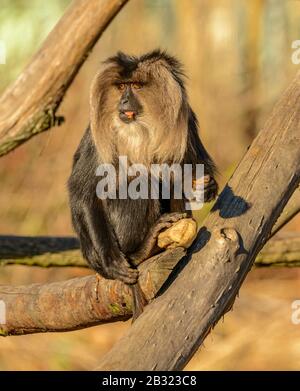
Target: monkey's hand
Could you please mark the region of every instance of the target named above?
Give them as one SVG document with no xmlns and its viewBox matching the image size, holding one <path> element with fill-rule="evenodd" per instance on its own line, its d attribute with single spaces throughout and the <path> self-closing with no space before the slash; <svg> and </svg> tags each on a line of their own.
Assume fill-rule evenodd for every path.
<svg viewBox="0 0 300 391">
<path fill-rule="evenodd" d="M 157 244 L 159 234 L 165 230 L 169 228 L 175 223 L 180 220 L 186 218 L 186 213 L 172 212 L 174 213 L 167 213 L 162 215 L 158 220 L 155 225 L 151 228 L 141 246 L 137 251 L 129 256 L 129 257 L 133 264 L 137 266 L 145 260 L 158 253 L 162 250 Z"/>
<path fill-rule="evenodd" d="M 193 189 L 196 194 L 197 192 L 197 185 L 202 185 L 203 187 L 203 194 L 201 190 L 202 195 L 204 196 L 203 199 L 204 202 L 209 202 L 215 199 L 217 195 L 218 191 L 218 185 L 216 181 L 213 177 L 209 175 L 205 175 L 204 177 L 193 181 Z"/>
<path fill-rule="evenodd" d="M 209 202 L 215 199 L 217 195 L 218 191 L 218 185 L 216 181 L 212 176 L 208 175 L 207 175 L 204 177 L 208 179 L 204 182 L 204 200 L 205 202 Z"/>
</svg>

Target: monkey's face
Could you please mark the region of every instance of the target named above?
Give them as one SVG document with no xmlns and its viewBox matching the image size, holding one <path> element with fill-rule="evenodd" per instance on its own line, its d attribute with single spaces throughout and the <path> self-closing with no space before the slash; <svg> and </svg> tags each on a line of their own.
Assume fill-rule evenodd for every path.
<svg viewBox="0 0 300 391">
<path fill-rule="evenodd" d="M 138 58 L 120 54 L 108 60 L 106 69 L 99 73 L 94 80 L 91 91 L 91 126 L 94 139 L 101 155 L 105 161 L 113 161 L 113 155 L 131 155 L 131 161 L 146 163 L 174 161 L 179 162 L 182 158 L 186 147 L 187 131 L 187 118 L 188 106 L 180 65 L 176 59 L 172 58 L 161 52 L 157 51 Z M 105 138 L 107 145 L 102 145 Z"/>
<path fill-rule="evenodd" d="M 121 96 L 118 105 L 118 110 L 119 118 L 125 123 L 130 123 L 136 120 L 142 113 L 142 106 L 140 100 L 138 96 L 138 92 L 143 86 L 143 84 L 139 82 L 123 82 L 116 85 L 121 94 Z"/>
<path fill-rule="evenodd" d="M 140 62 L 130 76 L 122 78 L 122 73 L 118 75 L 118 80 L 114 82 L 112 88 L 117 89 L 117 104 L 115 104 L 116 112 L 118 117 L 123 123 L 136 125 L 137 131 L 140 125 L 151 131 L 156 131 L 163 138 L 163 129 L 175 128 L 177 123 L 183 100 L 181 87 L 173 77 L 167 66 L 162 61 L 152 62 Z M 113 91 L 111 96 L 115 96 L 115 91 Z"/>
</svg>

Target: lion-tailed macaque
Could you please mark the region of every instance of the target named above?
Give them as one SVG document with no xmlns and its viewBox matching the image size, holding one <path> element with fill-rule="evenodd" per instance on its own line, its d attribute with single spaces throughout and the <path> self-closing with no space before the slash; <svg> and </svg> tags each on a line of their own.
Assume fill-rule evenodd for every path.
<svg viewBox="0 0 300 391">
<path fill-rule="evenodd" d="M 216 197 L 218 187 L 215 178 L 215 165 L 202 144 L 198 135 L 198 126 L 196 117 L 189 104 L 184 84 L 184 75 L 180 63 L 173 57 L 159 50 L 138 57 L 129 56 L 122 53 L 108 59 L 104 64 L 104 69 L 95 76 L 92 84 L 90 98 L 90 125 L 86 131 L 74 156 L 72 172 L 68 182 L 72 221 L 79 239 L 83 256 L 94 270 L 105 278 L 119 280 L 133 287 L 134 319 L 140 314 L 146 302 L 138 283 L 138 264 L 150 256 L 159 233 L 186 215 L 184 194 L 181 200 L 170 196 L 169 200 L 161 197 L 154 199 L 150 197 L 137 199 L 118 197 L 118 179 L 116 183 L 116 198 L 100 199 L 95 190 L 100 179 L 96 174 L 97 167 L 102 164 L 114 165 L 119 176 L 118 162 L 119 156 L 126 156 L 129 164 L 143 164 L 148 170 L 152 164 L 191 164 L 193 168 L 197 164 L 203 164 L 205 175 L 210 179 L 205 183 L 204 194 L 204 201 L 210 201 Z M 128 183 L 132 180 L 132 176 L 127 176 Z"/>
</svg>

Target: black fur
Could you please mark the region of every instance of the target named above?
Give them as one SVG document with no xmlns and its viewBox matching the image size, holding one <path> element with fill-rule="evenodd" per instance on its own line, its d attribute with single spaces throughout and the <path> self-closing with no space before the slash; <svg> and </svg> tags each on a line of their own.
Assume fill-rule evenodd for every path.
<svg viewBox="0 0 300 391">
<path fill-rule="evenodd" d="M 169 67 L 171 73 L 182 89 L 185 96 L 185 88 L 183 80 L 184 75 L 183 68 L 180 62 L 176 58 L 171 56 L 164 51 L 157 49 L 149 53 L 145 54 L 140 57 L 132 56 L 127 55 L 122 52 L 118 52 L 117 55 L 111 57 L 106 60 L 105 63 L 115 63 L 121 68 L 120 75 L 123 78 L 130 78 L 132 74 L 137 68 L 139 63 L 146 61 L 156 61 L 163 60 Z"/>
</svg>

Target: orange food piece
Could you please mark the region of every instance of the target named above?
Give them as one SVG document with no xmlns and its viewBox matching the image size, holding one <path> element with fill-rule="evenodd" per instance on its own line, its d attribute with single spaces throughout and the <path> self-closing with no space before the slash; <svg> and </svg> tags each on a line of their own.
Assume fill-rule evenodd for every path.
<svg viewBox="0 0 300 391">
<path fill-rule="evenodd" d="M 133 118 L 134 114 L 134 112 L 132 111 L 126 111 L 125 114 L 128 118 Z"/>
</svg>

